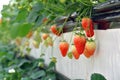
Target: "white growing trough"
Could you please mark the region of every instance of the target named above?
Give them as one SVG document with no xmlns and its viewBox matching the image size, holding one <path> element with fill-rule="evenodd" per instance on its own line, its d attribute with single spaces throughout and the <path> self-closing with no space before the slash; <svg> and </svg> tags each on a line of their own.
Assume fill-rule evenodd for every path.
<svg viewBox="0 0 120 80">
<path fill-rule="evenodd" d="M 44 58 L 45 58 L 46 64 L 48 64 L 50 60 L 51 56 L 55 56 L 57 59 L 56 70 L 61 73 L 67 77 L 71 79 L 79 79 L 90 80 L 90 75 L 93 73 L 99 73 L 105 76 L 107 80 L 120 80 L 120 29 L 110 29 L 106 30 L 95 30 L 95 35 L 96 39 L 97 47 L 95 54 L 90 58 L 88 59 L 83 56 L 85 55 L 81 55 L 79 59 L 80 60 L 70 59 L 67 57 L 65 57 L 65 58 L 61 56 L 58 46 L 60 39 L 61 38 L 57 38 L 54 43 L 54 47 L 49 47 L 47 48 L 41 44 L 39 49 L 35 49 L 32 45 L 31 43 L 30 47 L 32 48 L 30 55 L 36 58 L 39 58 L 41 53 L 44 52 L 46 54 Z M 69 43 L 71 39 L 71 36 L 74 35 L 70 32 L 71 33 L 65 33 L 64 35 L 65 41 L 66 39 Z M 52 35 L 55 37 L 57 36 Z"/>
</svg>

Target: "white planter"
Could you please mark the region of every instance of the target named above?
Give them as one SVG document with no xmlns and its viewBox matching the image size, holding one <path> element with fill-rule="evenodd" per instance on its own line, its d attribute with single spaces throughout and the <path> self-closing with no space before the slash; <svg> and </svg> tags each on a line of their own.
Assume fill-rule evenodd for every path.
<svg viewBox="0 0 120 80">
<path fill-rule="evenodd" d="M 46 64 L 48 64 L 52 55 L 56 57 L 57 59 L 56 70 L 66 76 L 71 79 L 81 79 L 90 80 L 90 75 L 95 72 L 96 73 L 100 73 L 104 75 L 107 79 L 108 80 L 120 80 L 120 62 L 119 64 L 120 58 L 120 29 L 109 29 L 107 30 L 96 30 L 95 32 L 97 45 L 97 49 L 94 56 L 93 56 L 89 59 L 85 58 L 84 55 L 81 55 L 79 59 L 79 60 L 72 59 L 72 60 L 67 57 L 64 58 L 62 57 L 58 48 L 58 45 L 60 38 L 56 39 L 58 40 L 55 40 L 54 48 L 48 47 L 49 48 L 45 48 L 42 44 L 40 47 L 40 49 L 32 49 L 31 54 L 33 56 L 39 59 L 40 53 L 44 51 L 46 55 L 45 56 Z M 70 42 L 71 37 L 72 33 L 66 33 L 65 32 L 64 37 L 68 42 Z M 53 48 L 53 52 L 52 50 Z"/>
</svg>

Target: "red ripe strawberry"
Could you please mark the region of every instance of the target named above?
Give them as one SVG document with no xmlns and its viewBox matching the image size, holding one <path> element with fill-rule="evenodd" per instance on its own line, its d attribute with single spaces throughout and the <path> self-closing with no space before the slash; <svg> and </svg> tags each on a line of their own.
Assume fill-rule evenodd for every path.
<svg viewBox="0 0 120 80">
<path fill-rule="evenodd" d="M 56 25 L 52 25 L 54 26 L 51 26 L 50 31 L 54 34 L 58 36 L 62 35 L 61 34 L 57 29 Z"/>
<path fill-rule="evenodd" d="M 83 18 L 82 21 L 82 23 L 81 23 L 84 30 L 85 30 L 87 37 L 92 37 L 94 34 L 94 25 L 92 19 L 88 18 Z"/>
<path fill-rule="evenodd" d="M 93 25 L 92 19 L 88 18 L 82 18 L 82 22 L 81 23 L 84 30 L 88 29 L 89 27 Z"/>
<path fill-rule="evenodd" d="M 76 49 L 76 48 L 73 44 L 72 49 L 72 53 L 75 59 L 79 59 L 79 57 L 80 55 Z"/>
<path fill-rule="evenodd" d="M 81 35 L 75 35 L 73 40 L 74 42 L 74 44 L 79 54 L 82 54 L 83 53 L 86 41 L 86 40 L 85 36 Z"/>
<path fill-rule="evenodd" d="M 94 30 L 92 25 L 90 28 L 85 30 L 87 37 L 92 37 L 94 34 Z"/>
<path fill-rule="evenodd" d="M 45 33 L 43 35 L 42 33 L 42 37 L 45 41 L 49 36 L 49 34 Z"/>
<path fill-rule="evenodd" d="M 62 41 L 61 43 L 60 41 L 59 48 L 63 57 L 65 57 L 69 48 L 69 46 L 68 42 L 64 41 Z"/>
<path fill-rule="evenodd" d="M 86 57 L 88 58 L 94 54 L 96 48 L 96 44 L 95 41 L 91 40 L 93 41 L 87 41 L 86 43 L 84 52 L 83 52 Z"/>
</svg>

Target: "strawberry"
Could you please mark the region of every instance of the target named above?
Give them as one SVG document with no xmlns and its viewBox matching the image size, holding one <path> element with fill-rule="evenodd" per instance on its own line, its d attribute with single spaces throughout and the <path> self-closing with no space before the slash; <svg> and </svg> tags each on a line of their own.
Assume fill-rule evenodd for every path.
<svg viewBox="0 0 120 80">
<path fill-rule="evenodd" d="M 50 31 L 54 34 L 58 36 L 62 35 L 61 34 L 59 31 L 58 29 L 57 31 L 57 26 L 56 25 L 52 25 L 54 26 L 51 26 Z"/>
<path fill-rule="evenodd" d="M 96 49 L 96 45 L 95 41 L 91 40 L 88 40 L 86 43 L 84 52 L 82 53 L 88 58 L 93 55 Z"/>
<path fill-rule="evenodd" d="M 84 30 L 88 29 L 91 25 L 93 25 L 92 19 L 88 18 L 82 18 L 82 22 L 81 23 Z"/>
<path fill-rule="evenodd" d="M 46 37 L 48 38 L 44 41 L 44 44 L 46 47 L 51 46 L 53 46 L 53 42 L 52 37 L 48 36 L 50 37 Z"/>
<path fill-rule="evenodd" d="M 72 53 L 75 59 L 79 59 L 80 55 L 76 49 L 75 45 L 72 45 Z"/>
<path fill-rule="evenodd" d="M 15 40 L 15 44 L 18 46 L 20 46 L 22 42 L 22 39 L 19 37 L 18 36 Z"/>
<path fill-rule="evenodd" d="M 82 23 L 81 23 L 84 30 L 85 30 L 87 37 L 92 37 L 94 34 L 94 25 L 92 19 L 88 18 L 83 18 L 82 21 Z"/>
<path fill-rule="evenodd" d="M 39 43 L 43 42 L 42 41 L 41 37 L 38 31 L 35 31 L 34 34 L 33 39 Z"/>
<path fill-rule="evenodd" d="M 43 18 L 42 22 L 45 23 L 48 21 L 48 18 Z"/>
<path fill-rule="evenodd" d="M 87 29 L 85 30 L 87 37 L 92 37 L 94 34 L 94 30 L 92 26 L 91 25 L 90 29 Z"/>
<path fill-rule="evenodd" d="M 39 48 L 39 42 L 35 40 L 33 40 L 32 43 L 35 48 Z"/>
<path fill-rule="evenodd" d="M 43 35 L 42 33 L 42 37 L 45 41 L 49 36 L 49 34 L 45 33 Z"/>
<path fill-rule="evenodd" d="M 53 42 L 52 37 L 49 37 L 46 39 L 49 46 L 53 46 Z"/>
<path fill-rule="evenodd" d="M 69 51 L 67 55 L 70 60 L 71 58 L 72 60 L 73 56 L 72 50 L 70 53 Z"/>
<path fill-rule="evenodd" d="M 0 17 L 0 25 L 2 23 L 2 19 Z"/>
<path fill-rule="evenodd" d="M 27 38 L 31 38 L 33 34 L 33 32 L 31 30 L 26 36 Z"/>
<path fill-rule="evenodd" d="M 74 44 L 79 54 L 82 54 L 83 53 L 86 41 L 86 39 L 84 35 L 77 35 L 79 34 L 75 35 L 73 40 L 74 42 Z"/>
<path fill-rule="evenodd" d="M 27 41 L 23 44 L 26 46 L 29 46 L 30 42 L 29 44 L 29 41 Z"/>
<path fill-rule="evenodd" d="M 69 46 L 68 42 L 64 41 L 62 41 L 61 43 L 60 41 L 59 48 L 63 57 L 65 57 L 69 48 Z"/>
</svg>

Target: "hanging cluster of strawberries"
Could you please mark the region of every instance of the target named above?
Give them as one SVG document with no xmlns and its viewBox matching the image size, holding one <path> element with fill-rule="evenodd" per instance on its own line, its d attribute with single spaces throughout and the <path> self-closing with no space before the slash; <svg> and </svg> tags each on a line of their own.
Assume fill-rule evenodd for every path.
<svg viewBox="0 0 120 80">
<path fill-rule="evenodd" d="M 92 19 L 88 18 L 82 18 L 81 23 L 82 28 L 81 29 L 80 31 L 76 31 L 75 35 L 74 35 L 72 44 L 70 45 L 67 41 L 63 39 L 59 44 L 59 49 L 61 53 L 61 54 L 64 58 L 67 54 L 70 59 L 72 55 L 75 59 L 79 59 L 80 55 L 84 54 L 85 57 L 90 58 L 94 53 L 96 48 L 96 44 L 93 38 L 94 34 L 94 25 Z M 39 48 L 39 45 L 43 39 L 44 43 L 44 44 L 47 48 L 49 46 L 53 46 L 53 41 L 51 36 L 47 33 L 43 33 L 41 36 L 41 38 L 39 32 L 35 31 L 34 33 L 34 37 L 33 34 L 33 33 L 31 30 L 26 36 L 27 38 L 31 38 L 31 36 L 33 36 L 33 40 L 32 43 L 35 48 Z M 50 30 L 54 35 L 59 36 L 63 36 L 62 34 L 62 30 L 55 25 L 54 25 L 52 26 L 51 26 Z M 29 42 L 28 41 L 24 44 L 29 45 Z M 18 39 L 17 42 L 18 44 Z"/>
<path fill-rule="evenodd" d="M 85 30 L 75 33 L 75 34 L 73 38 L 73 40 L 72 49 L 70 50 L 75 59 L 79 59 L 80 55 L 83 54 L 86 56 L 84 57 L 90 58 L 94 53 L 96 48 L 96 44 L 94 40 L 92 38 L 94 35 L 94 26 L 93 21 L 89 18 L 83 18 L 81 24 L 82 24 L 82 28 Z M 69 43 L 68 42 L 64 40 L 65 41 L 61 41 L 59 44 L 59 48 L 62 55 L 64 57 L 66 56 L 70 47 Z M 53 27 L 52 25 L 50 29 L 52 33 L 58 36 L 62 35 L 61 34 L 61 32 L 59 32 L 59 31 L 55 25 Z"/>
</svg>

